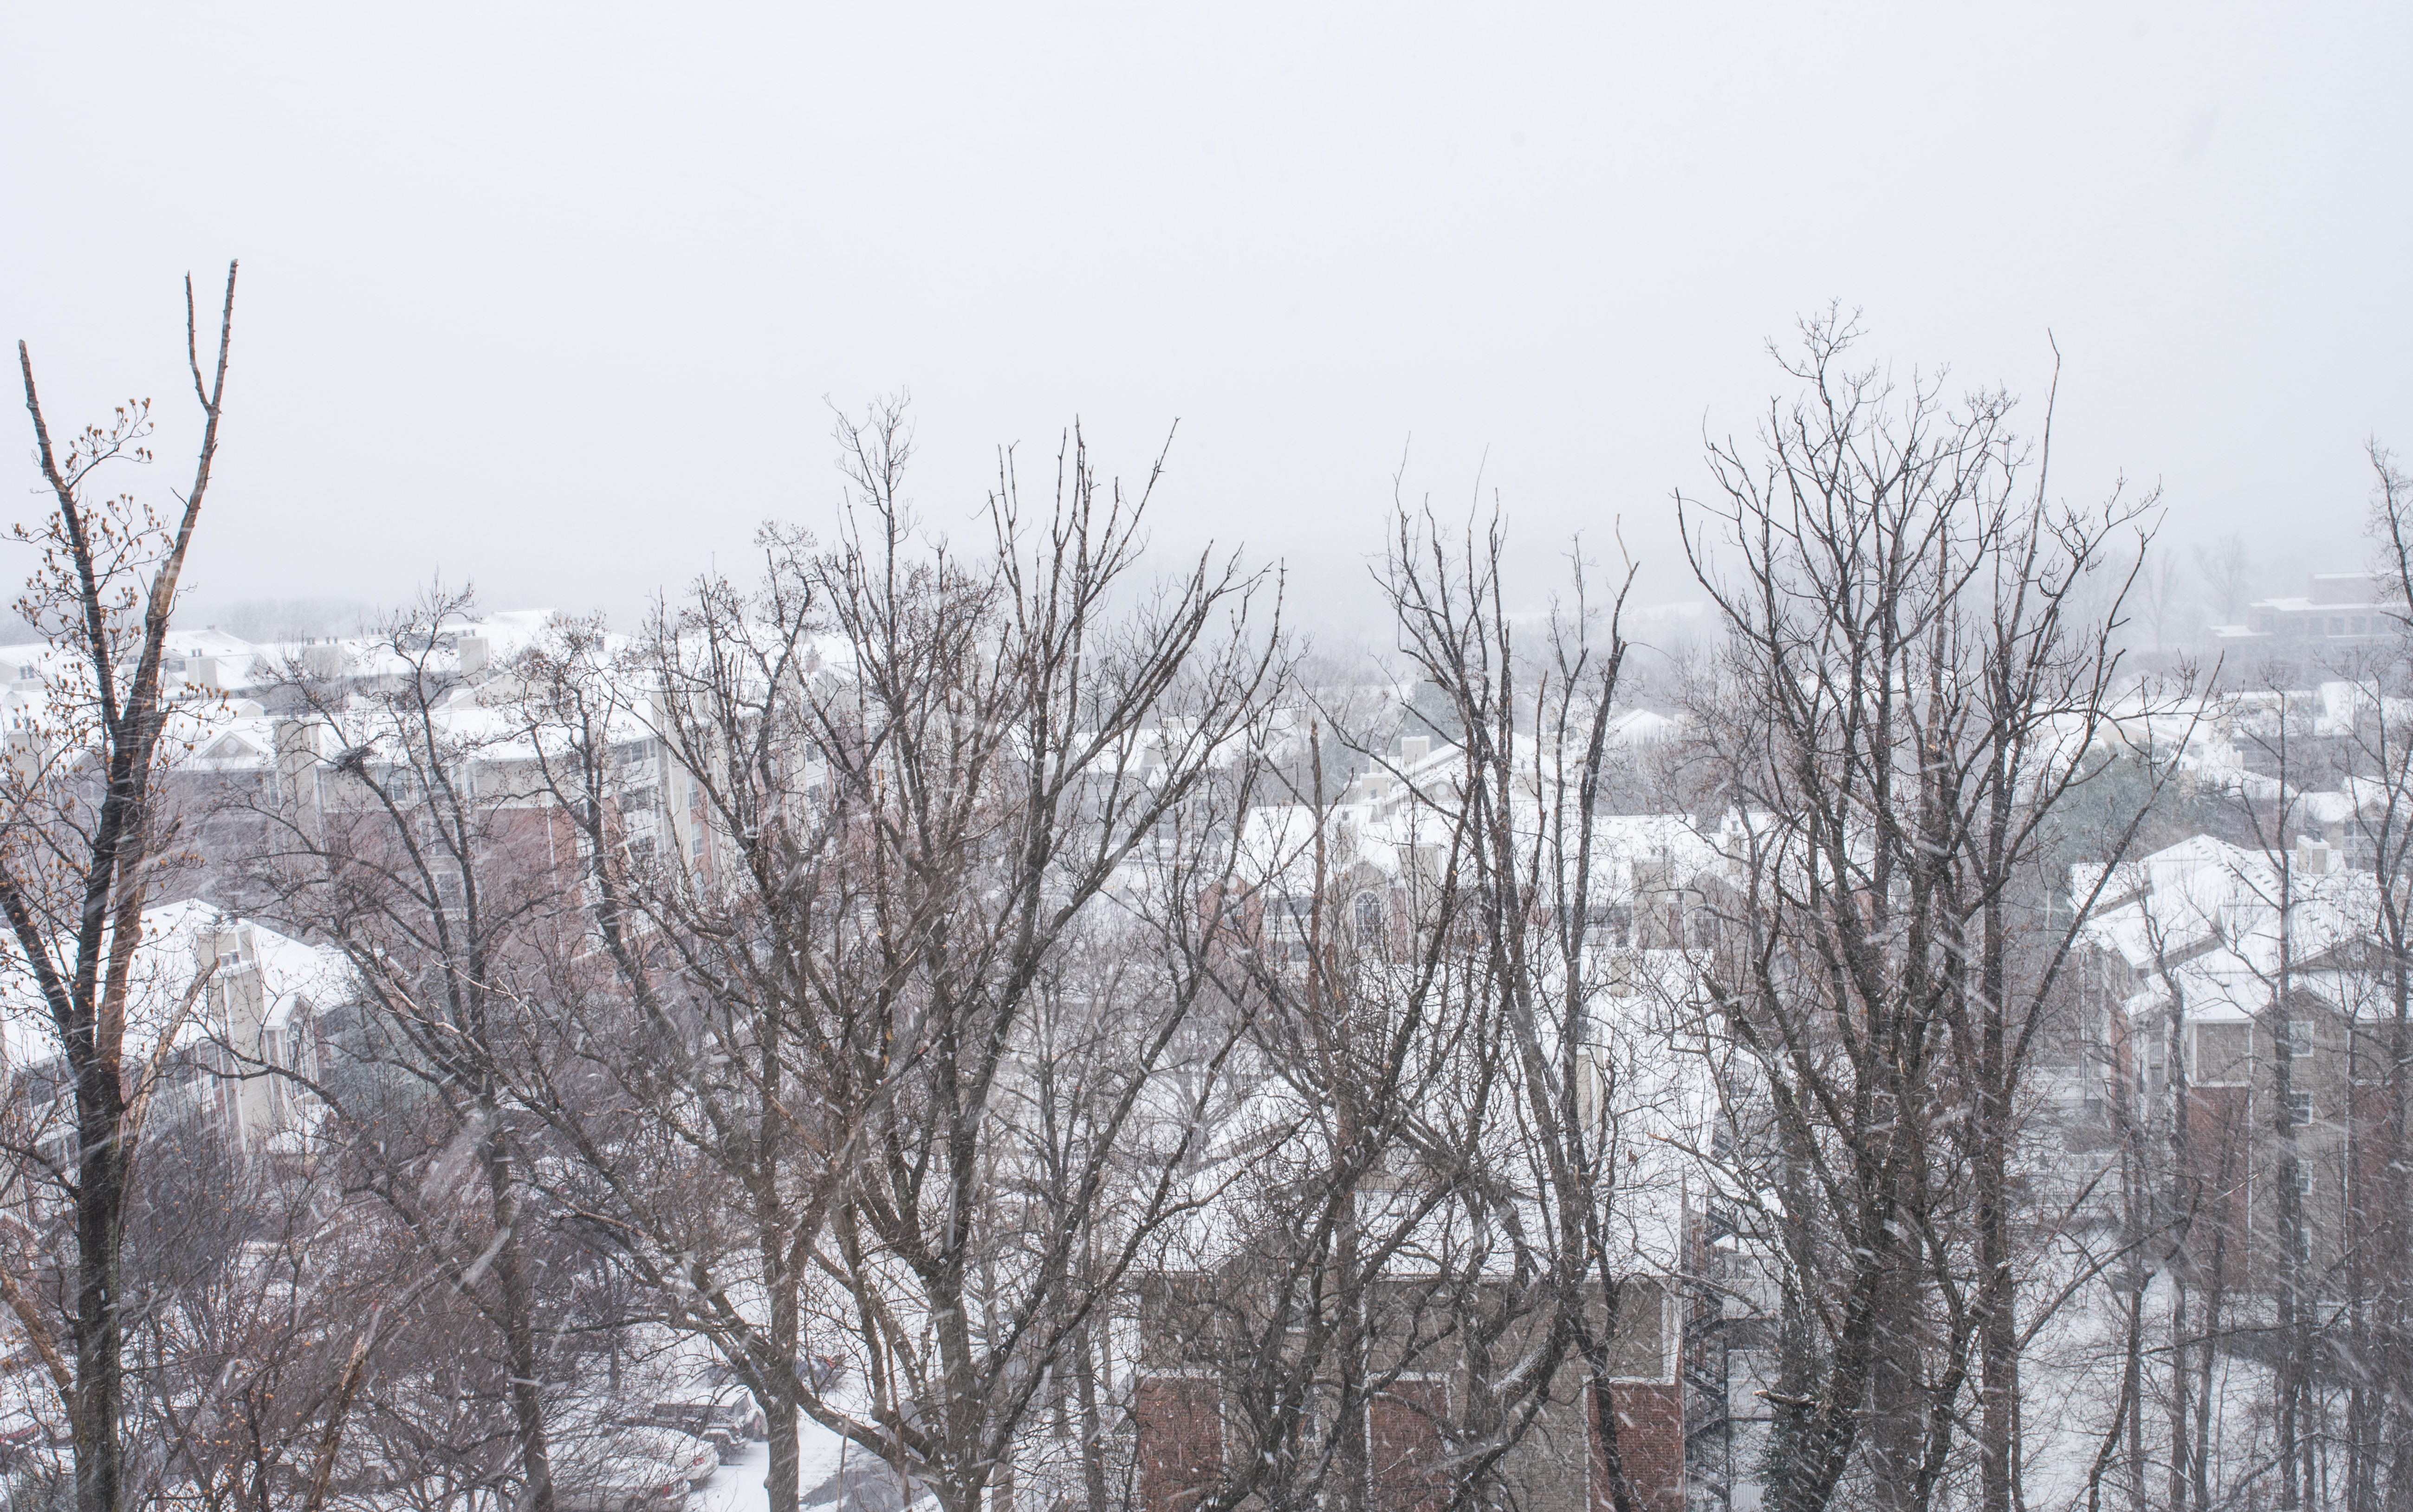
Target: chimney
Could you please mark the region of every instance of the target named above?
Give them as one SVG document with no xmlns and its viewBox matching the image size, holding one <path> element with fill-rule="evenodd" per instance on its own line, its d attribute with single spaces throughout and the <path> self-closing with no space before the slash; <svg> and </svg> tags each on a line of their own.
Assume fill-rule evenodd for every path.
<svg viewBox="0 0 2413 1512">
<path fill-rule="evenodd" d="M 1413 767 L 1426 759 L 1430 752 L 1430 738 L 1426 736 L 1402 737 L 1400 743 L 1402 767 Z"/>
<path fill-rule="evenodd" d="M 320 727 L 304 720 L 280 717 L 272 723 L 272 738 L 278 799 L 315 839 L 318 821 L 318 778 L 317 770 L 322 758 Z"/>
<path fill-rule="evenodd" d="M 477 675 L 484 670 L 488 663 L 489 644 L 483 637 L 464 635 L 457 639 L 458 670 L 463 677 Z"/>
<path fill-rule="evenodd" d="M 2296 849 L 2294 870 L 2301 873 L 2313 876 L 2325 875 L 2334 870 L 2339 857 L 2326 842 L 2308 836 L 2300 836 Z"/>
</svg>

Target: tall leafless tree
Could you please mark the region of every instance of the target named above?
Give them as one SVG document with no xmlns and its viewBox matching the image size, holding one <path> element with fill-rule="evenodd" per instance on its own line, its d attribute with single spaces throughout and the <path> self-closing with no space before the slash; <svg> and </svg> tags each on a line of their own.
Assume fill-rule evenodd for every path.
<svg viewBox="0 0 2413 1512">
<path fill-rule="evenodd" d="M 2251 588 L 2251 554 L 2243 536 L 2232 533 L 2220 537 L 2209 547 L 2198 544 L 2193 550 L 2193 564 L 2207 594 L 2209 606 L 2225 624 L 2242 624 Z"/>
<path fill-rule="evenodd" d="M 481 1346 L 474 1329 L 455 1342 L 464 1358 L 490 1355 L 513 1426 L 519 1493 L 528 1512 L 550 1512 L 555 1491 L 543 1314 L 546 1231 L 535 1196 L 543 1123 L 526 1114 L 515 1095 L 551 1039 L 538 986 L 562 947 L 557 937 L 585 932 L 573 832 L 546 795 L 510 720 L 485 720 L 457 648 L 469 597 L 437 588 L 416 609 L 392 620 L 371 650 L 378 664 L 358 688 L 290 668 L 268 778 L 229 797 L 255 822 L 241 880 L 254 904 L 340 951 L 362 1000 L 361 1019 L 318 1075 L 275 1068 L 324 1104 L 342 1148 L 347 1196 L 378 1206 L 488 1330 Z"/>
<path fill-rule="evenodd" d="M 1770 1241 L 1795 1311 L 1781 1382 L 1773 1497 L 1788 1512 L 1831 1505 L 1858 1468 L 1856 1504 L 1924 1508 L 1935 1498 L 1964 1422 L 1976 1435 L 1980 1506 L 2006 1512 L 2015 1500 L 2018 1378 L 2023 1333 L 2017 1261 L 2021 1099 L 2061 1006 L 2062 970 L 2088 896 L 2050 911 L 2032 865 L 2046 817 L 2096 766 L 2084 758 L 2110 717 L 2121 591 L 2096 614 L 2082 612 L 2093 573 L 2131 581 L 2114 543 L 2148 501 L 2071 510 L 2047 493 L 2050 419 L 2035 455 L 2011 433 L 2008 397 L 1980 393 L 1955 410 L 1924 377 L 1899 394 L 1878 370 L 1849 365 L 1856 330 L 1831 314 L 1806 323 L 1800 356 L 1784 361 L 1802 396 L 1770 405 L 1755 448 L 1713 445 L 1714 496 L 1680 502 L 1695 568 L 1724 619 L 1727 644 L 1695 707 L 1703 798 L 1735 807 L 1745 831 L 1733 948 L 1710 977 L 1719 1030 L 1739 1050 L 1766 1112 L 1778 1213 Z M 2107 836 L 2108 860 L 2118 859 L 2141 814 Z"/>
<path fill-rule="evenodd" d="M 1621 1169 L 1650 1138 L 1633 1126 L 1653 1093 L 1640 1079 L 1620 1076 L 1652 1026 L 1612 1000 L 1610 952 L 1601 919 L 1612 903 L 1600 829 L 1618 681 L 1627 649 L 1620 620 L 1633 570 L 1596 604 L 1579 547 L 1573 559 L 1573 603 L 1552 617 L 1540 647 L 1518 646 L 1502 597 L 1500 528 L 1466 541 L 1453 561 L 1429 514 L 1418 530 L 1403 512 L 1385 579 L 1403 645 L 1414 672 L 1442 693 L 1464 736 L 1464 768 L 1448 793 L 1429 795 L 1466 826 L 1465 900 L 1483 947 L 1476 977 L 1501 1015 L 1500 1034 L 1512 1057 L 1516 1139 L 1532 1167 L 1528 1187 L 1549 1240 L 1535 1256 L 1550 1293 L 1551 1337 L 1580 1362 L 1612 1506 L 1628 1512 L 1637 1505 L 1620 1444 L 1614 1332 L 1626 1279 L 1638 1258 L 1624 1238 Z M 1546 1381 L 1556 1353 L 1519 1364 L 1524 1382 Z M 1488 1394 L 1516 1402 L 1522 1394 L 1503 1381 L 1483 1381 Z"/>
<path fill-rule="evenodd" d="M 124 1245 L 146 1079 L 155 1072 L 145 1039 L 172 1039 L 176 1022 L 130 1023 L 129 971 L 159 860 L 173 848 L 177 817 L 160 804 L 160 776 L 170 752 L 162 738 L 176 699 L 164 679 L 170 626 L 187 551 L 211 482 L 222 419 L 236 269 L 229 265 L 214 365 L 202 361 L 195 292 L 186 279 L 188 367 L 202 426 L 191 477 L 170 522 L 127 495 L 102 496 L 97 484 L 112 463 L 149 461 L 150 404 L 132 401 L 109 422 L 56 441 L 43 409 L 28 348 L 19 343 L 21 372 L 39 473 L 55 510 L 42 525 L 17 529 L 42 555 L 17 609 L 50 643 L 43 674 L 47 711 L 41 727 L 8 731 L 9 761 L 0 785 L 0 898 L 18 967 L 33 981 L 74 1084 L 74 1133 L 66 1167 L 53 1172 L 75 1211 L 76 1299 L 66 1320 L 75 1357 L 67 1390 L 74 1426 L 77 1501 L 81 1512 L 117 1512 L 131 1497 L 121 1430 L 125 1408 Z M 20 1305 L 20 1319 L 37 1339 L 50 1335 L 52 1324 Z"/>
<path fill-rule="evenodd" d="M 561 807 L 585 825 L 599 957 L 611 971 L 560 995 L 590 1025 L 578 1054 L 618 1100 L 582 1108 L 560 1075 L 527 1092 L 585 1159 L 623 1261 L 665 1297 L 671 1324 L 711 1342 L 761 1402 L 770 1428 L 772 1506 L 796 1505 L 796 1423 L 806 1415 L 962 1512 L 1015 1475 L 1017 1444 L 1064 1352 L 1088 1337 L 1142 1242 L 1184 1206 L 1177 1177 L 1194 1126 L 1171 1063 L 1232 1043 L 1230 1029 L 1199 1044 L 1197 945 L 1262 745 L 1281 641 L 1261 615 L 1266 581 L 1206 556 L 1157 588 L 1136 578 L 1147 497 L 1100 484 L 1078 434 L 1067 439 L 1052 506 L 1028 514 L 1009 458 L 989 506 L 989 540 L 968 550 L 925 536 L 900 494 L 909 448 L 900 408 L 839 431 L 856 491 L 835 547 L 766 529 L 764 580 L 753 593 L 716 578 L 657 617 L 626 667 L 646 690 L 619 707 L 644 722 L 661 755 L 670 824 L 641 837 L 624 818 L 627 784 L 590 754 L 612 702 L 566 653 L 551 697 Z M 1068 1013 L 1060 991 L 1116 1049 L 1083 1070 L 1077 1109 L 1048 1101 L 1073 1082 L 1046 1048 Z M 1119 954 L 1121 976 L 1068 969 L 1099 949 Z"/>
<path fill-rule="evenodd" d="M 2413 1107 L 2413 928 L 2405 884 L 2413 874 L 2413 727 L 2408 727 L 2404 698 L 2413 688 L 2413 486 L 2391 454 L 2375 441 L 2366 448 L 2375 481 L 2372 526 L 2393 632 L 2355 672 L 2373 696 L 2362 702 L 2350 742 L 2356 801 L 2351 822 L 2355 845 L 2367 859 L 2376 881 L 2370 944 L 2379 1011 L 2351 1020 L 2349 1049 L 2354 1103 L 2347 1110 L 2345 1215 L 2348 1401 L 2348 1505 L 2352 1512 L 2413 1509 L 2413 1280 L 2404 1257 L 2413 1252 L 2413 1144 L 2408 1144 L 2408 1108 Z"/>
</svg>

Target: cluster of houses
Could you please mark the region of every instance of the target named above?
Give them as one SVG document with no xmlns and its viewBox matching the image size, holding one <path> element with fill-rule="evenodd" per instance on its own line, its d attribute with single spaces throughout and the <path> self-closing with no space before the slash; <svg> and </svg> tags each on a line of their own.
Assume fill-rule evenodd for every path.
<svg viewBox="0 0 2413 1512">
<path fill-rule="evenodd" d="M 2213 1200 L 2236 1237 L 2237 1288 L 2269 1287 L 2290 1263 L 2318 1272 L 2338 1256 L 2352 1134 L 2370 1083 L 2366 1025 L 2390 1007 L 2385 974 L 2372 969 L 2376 881 L 2361 819 L 2388 796 L 2367 786 L 2294 795 L 2250 756 L 2258 721 L 2302 719 L 2312 734 L 2352 726 L 2371 706 L 2361 688 L 2342 683 L 2296 695 L 2139 713 L 2114 732 L 2138 748 L 2175 749 L 2195 782 L 2292 805 L 2284 851 L 2198 835 L 2105 873 L 2080 866 L 2070 893 L 2100 899 L 2082 938 L 2092 1064 L 2067 1082 L 2087 1107 L 2124 1099 L 2143 1118 L 2183 1091 L 2200 1150 L 2225 1152 Z M 316 1109 L 282 1067 L 309 1072 L 353 1002 L 350 973 L 338 952 L 234 911 L 201 866 L 187 896 L 162 898 L 145 917 L 131 1044 L 170 1064 L 158 1116 L 207 1121 L 245 1159 L 306 1159 Z M 1769 1412 L 1755 1389 L 1772 1379 L 1749 1255 L 1737 1255 L 1708 1206 L 1676 1176 L 1662 1182 L 1618 1317 L 1621 1459 L 1646 1506 L 1753 1505 L 1752 1471 Z M 1446 791 L 1462 756 L 1444 741 L 1409 736 L 1382 767 L 1355 774 L 1329 810 L 1272 806 L 1250 814 L 1236 843 L 1265 859 L 1256 878 L 1272 941 L 1296 950 L 1309 896 L 1342 899 L 1338 917 L 1368 942 L 1391 936 L 1437 863 L 1429 812 L 1414 795 Z M 184 707 L 179 782 L 277 784 L 307 803 L 342 803 L 343 761 L 366 759 L 337 720 L 305 718 L 278 695 L 296 668 L 330 683 L 395 675 L 391 649 L 351 640 L 257 647 L 205 630 L 176 637 L 170 672 L 200 695 Z M 1665 1033 L 1646 1002 L 1682 990 L 1688 958 L 1709 944 L 1732 837 L 1682 815 L 1606 815 L 1599 827 L 1593 944 L 1615 960 L 1609 1033 Z M 1213 1332 L 1183 1324 L 1178 1299 L 1197 1277 L 1147 1277 L 1130 1370 L 1139 1444 L 1136 1491 L 1147 1512 L 1178 1512 L 1221 1476 L 1226 1412 Z M 512 744 L 513 659 L 543 632 L 546 615 L 528 611 L 460 625 L 438 647 L 460 690 L 437 716 L 477 747 L 496 785 L 545 824 L 542 787 L 511 775 L 532 754 Z M 1598 1428 L 1570 1377 L 1503 1471 L 1529 1512 L 1589 1512 L 1604 1504 Z M 1369 1505 L 1390 1512 L 1432 1508 L 1443 1446 L 1429 1403 L 1458 1388 L 1445 1370 L 1396 1385 L 1371 1410 Z M 708 868 L 714 839 L 697 795 L 642 719 L 617 732 L 626 834 Z M 0 1024 L 11 1113 L 66 1159 L 66 1093 L 40 1008 L 10 954 Z M 2376 633 L 2368 587 L 2318 579 L 2305 600 L 2258 604 L 2255 635 L 2338 639 Z M 19 651 L 0 715 L 14 750 L 39 740 L 45 718 L 41 653 Z M 2279 1253 L 2281 1172 L 2292 1183 L 2300 1255 Z M 1636 746 L 1669 734 L 1664 715 L 1635 712 L 1618 733 Z"/>
<path fill-rule="evenodd" d="M 2393 584 L 2386 574 L 2351 572 L 2310 575 L 2304 595 L 2278 596 L 2251 603 L 2243 624 L 2211 626 L 2211 634 L 2219 644 L 2243 647 L 2259 641 L 2284 646 L 2376 644 L 2395 635 L 2405 609 L 2401 585 Z"/>
<path fill-rule="evenodd" d="M 2351 849 L 2303 834 L 2277 854 L 2199 835 L 2079 883 L 2104 894 L 2090 931 L 2087 984 L 2102 1022 L 2101 1094 L 2154 1136 L 2158 1161 L 2173 1118 L 2183 1118 L 2191 1171 L 2168 1173 L 2188 1182 L 2188 1262 L 2209 1277 L 2216 1240 L 2229 1289 L 2248 1295 L 2304 1284 L 2317 1296 L 2338 1294 L 2355 1184 L 2372 1181 L 2395 1007 L 2397 963 L 2383 947 L 2378 878 L 2347 864 Z"/>
</svg>

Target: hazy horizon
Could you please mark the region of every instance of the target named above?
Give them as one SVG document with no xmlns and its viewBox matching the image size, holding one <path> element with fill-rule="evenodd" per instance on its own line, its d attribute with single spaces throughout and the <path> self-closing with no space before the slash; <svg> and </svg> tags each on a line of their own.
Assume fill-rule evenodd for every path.
<svg viewBox="0 0 2413 1512">
<path fill-rule="evenodd" d="M 0 250 L 0 333 L 28 340 L 54 424 L 80 424 L 132 391 L 157 401 L 160 464 L 133 484 L 160 500 L 189 462 L 179 275 L 212 298 L 229 256 L 243 258 L 225 449 L 190 572 L 196 612 L 277 597 L 400 603 L 438 572 L 493 605 L 633 613 L 712 565 L 731 571 L 767 516 L 825 529 L 839 489 L 832 414 L 910 390 L 921 452 L 910 492 L 934 526 L 972 530 L 1001 445 L 1017 448 L 1026 485 L 1049 479 L 1061 431 L 1079 418 L 1105 472 L 1138 479 L 1173 433 L 1152 537 L 1167 557 L 1217 539 L 1288 564 L 1298 622 L 1331 634 L 1360 624 L 1395 486 L 1451 515 L 1496 499 L 1511 523 L 1520 592 L 1535 602 L 1572 534 L 1612 560 L 1617 524 L 1643 565 L 1642 603 L 1692 598 L 1668 518 L 1670 491 L 1701 487 L 1703 436 L 1743 435 L 1782 380 L 1764 347 L 1831 301 L 1863 312 L 1866 359 L 2020 393 L 2033 433 L 2062 352 L 2055 477 L 2072 500 L 2161 484 L 2174 544 L 2243 534 L 2268 583 L 2360 562 L 2367 436 L 2413 445 L 2402 203 L 2383 191 L 2407 140 L 2407 105 L 2389 76 L 2413 19 L 2373 6 L 2306 19 L 2249 8 L 2058 7 L 1833 16 L 1769 6 L 1709 12 L 1259 7 L 1180 18 L 1062 7 L 1037 20 L 960 8 L 310 12 L 230 17 L 163 7 L 20 13 L 6 68 L 7 191 L 38 214 Z"/>
</svg>

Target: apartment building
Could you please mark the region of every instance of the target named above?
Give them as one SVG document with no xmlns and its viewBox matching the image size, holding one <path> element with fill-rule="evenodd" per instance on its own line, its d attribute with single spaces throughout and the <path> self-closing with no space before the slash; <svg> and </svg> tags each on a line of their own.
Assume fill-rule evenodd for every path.
<svg viewBox="0 0 2413 1512">
<path fill-rule="evenodd" d="M 1318 1158 L 1288 1148 L 1298 1126 L 1289 1090 L 1241 1072 L 1235 1080 L 1252 1089 L 1228 1110 L 1193 1181 L 1208 1199 L 1189 1229 L 1135 1279 L 1130 1366 L 1136 1427 L 1136 1492 L 1146 1512 L 1181 1512 L 1245 1470 L 1279 1375 L 1298 1366 L 1269 1307 L 1287 1291 L 1277 1275 L 1287 1239 L 1251 1227 L 1281 1220 L 1221 1195 L 1250 1189 L 1245 1171 Z M 1297 973 L 1318 949 L 1375 976 L 1411 970 L 1452 864 L 1448 812 L 1463 790 L 1463 751 L 1412 735 L 1325 809 L 1284 803 L 1251 810 L 1235 836 L 1244 893 L 1227 905 L 1262 974 Z M 1375 1512 L 1434 1512 L 1446 1501 L 1454 1466 L 1483 1451 L 1485 1390 L 1449 1318 L 1488 1317 L 1488 1358 L 1498 1363 L 1529 1355 L 1550 1316 L 1502 1254 L 1471 1273 L 1445 1235 L 1467 1217 L 1443 1199 L 1349 1310 L 1363 1332 L 1351 1359 L 1364 1390 L 1355 1454 L 1320 1473 L 1363 1476 L 1345 1495 Z M 1592 975 L 1592 1035 L 1578 1055 L 1576 1118 L 1606 1128 L 1610 1064 L 1619 1068 L 1621 1107 L 1674 1108 L 1646 1079 L 1681 1075 L 1666 1050 L 1665 1006 L 1682 994 L 1714 911 L 1706 904 L 1728 861 L 1711 834 L 1683 815 L 1596 815 L 1582 938 Z M 1631 1251 L 1613 1321 L 1600 1305 L 1614 1360 L 1609 1381 L 1621 1467 L 1642 1506 L 1663 1512 L 1684 1506 L 1689 1485 L 1683 1180 L 1636 1113 L 1616 1197 Z M 1584 1363 L 1568 1357 L 1532 1404 L 1534 1416 L 1494 1468 L 1505 1504 L 1547 1512 L 1591 1512 L 1609 1504 L 1605 1442 Z M 1369 1231 L 1404 1221 L 1393 1209 L 1421 1178 L 1408 1168 L 1377 1176 L 1358 1194 Z M 1310 1415 L 1336 1411 L 1340 1382 L 1312 1379 L 1286 1384 Z M 1541 824 L 1544 795 L 1533 778 L 1512 800 L 1519 827 Z M 1326 1346 L 1310 1369 L 1332 1372 L 1343 1357 Z M 1450 1256 L 1429 1269 L 1406 1255 Z M 1344 1442 L 1328 1420 L 1316 1431 Z"/>
<path fill-rule="evenodd" d="M 1138 1284 L 1134 1383 L 1137 1499 L 1142 1512 L 1184 1512 L 1239 1468 L 1232 1460 L 1251 1440 L 1241 1420 L 1267 1374 L 1286 1367 L 1251 1352 L 1263 1320 L 1250 1315 L 1259 1291 L 1245 1254 L 1235 1254 L 1226 1266 L 1205 1271 L 1147 1274 Z M 1434 1319 L 1424 1311 L 1433 1278 L 1402 1275 L 1371 1290 L 1360 1312 L 1375 1323 L 1364 1355 L 1362 1504 L 1372 1512 L 1436 1512 L 1448 1502 L 1449 1466 L 1470 1446 L 1450 1441 L 1475 1385 L 1449 1340 L 1429 1334 Z M 1675 1512 L 1685 1505 L 1685 1426 L 1677 1368 L 1680 1325 L 1676 1283 L 1646 1275 L 1622 1284 L 1611 1338 L 1620 1463 L 1642 1507 Z M 1580 1360 L 1563 1361 L 1524 1432 L 1497 1467 L 1504 1504 L 1535 1512 L 1593 1512 L 1609 1505 L 1603 1436 Z M 1492 1346 L 1503 1358 L 1514 1358 L 1538 1345 L 1546 1318 L 1525 1314 Z M 1510 1282 L 1491 1282 L 1494 1305 L 1513 1310 Z M 1338 1384 L 1328 1383 L 1309 1400 L 1333 1400 Z"/>
<path fill-rule="evenodd" d="M 2243 626 L 2214 626 L 2214 634 L 2222 639 L 2268 639 L 2291 646 L 2372 642 L 2397 631 L 2406 609 L 2403 588 L 2383 573 L 2346 572 L 2309 575 L 2304 595 L 2263 599 L 2250 604 Z"/>
<path fill-rule="evenodd" d="M 2375 1035 L 2387 993 L 2371 937 L 2377 913 L 2376 881 L 2325 840 L 2306 835 L 2283 856 L 2198 836 L 2121 867 L 2105 882 L 2103 902 L 2088 926 L 2081 977 L 2097 1027 L 2099 1095 L 2121 1100 L 2136 1126 L 2154 1131 L 2156 1211 L 2189 1224 L 2188 1263 L 2204 1270 L 2218 1262 L 2227 1286 L 2266 1294 L 2302 1271 L 2318 1293 L 2333 1290 L 2345 1255 L 2355 1136 L 2375 1119 L 2382 1065 Z M 2075 885 L 2091 889 L 2101 869 L 2081 867 Z M 2171 1149 L 2184 1147 L 2190 1169 L 2169 1169 Z M 2175 1120 L 2184 1120 L 2183 1142 L 2169 1138 Z"/>
<path fill-rule="evenodd" d="M 200 901 L 188 900 L 148 909 L 128 969 L 127 1064 L 160 1067 L 147 1117 L 155 1127 L 199 1119 L 246 1160 L 302 1155 L 321 1108 L 303 1082 L 319 1079 L 324 1041 L 354 1001 L 349 969 L 335 949 L 305 943 Z M 43 1151 L 62 1168 L 72 1168 L 73 1086 L 40 992 L 13 952 L 0 976 L 0 1026 L 13 1117 L 22 1119 L 27 1144 Z"/>
</svg>

